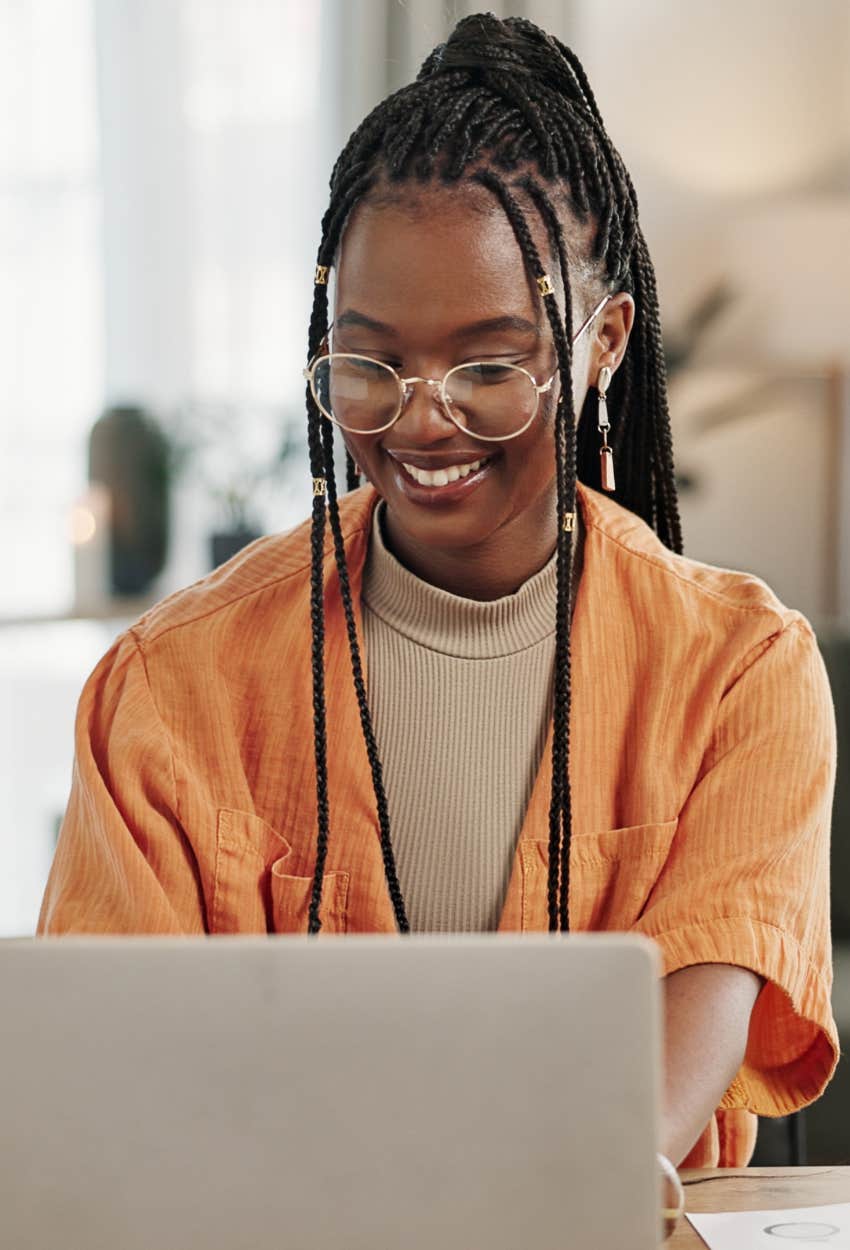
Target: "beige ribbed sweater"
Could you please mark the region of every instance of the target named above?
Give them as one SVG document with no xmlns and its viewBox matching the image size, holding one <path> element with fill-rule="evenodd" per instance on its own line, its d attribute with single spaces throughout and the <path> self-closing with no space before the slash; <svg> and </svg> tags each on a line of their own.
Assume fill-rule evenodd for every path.
<svg viewBox="0 0 850 1250">
<path fill-rule="evenodd" d="M 383 502 L 376 507 L 363 582 L 363 619 L 370 703 L 385 782 L 396 865 L 412 931 L 483 931 L 496 929 L 502 909 L 515 848 L 545 745 L 550 716 L 555 643 L 556 562 L 554 557 L 514 594 L 490 602 L 463 598 L 437 588 L 412 574 L 386 549 L 381 528 Z"/>
</svg>

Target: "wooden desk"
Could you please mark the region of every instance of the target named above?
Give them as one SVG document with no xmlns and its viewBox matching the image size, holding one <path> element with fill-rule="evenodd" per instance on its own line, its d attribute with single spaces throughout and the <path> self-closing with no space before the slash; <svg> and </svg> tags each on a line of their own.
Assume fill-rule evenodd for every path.
<svg viewBox="0 0 850 1250">
<path fill-rule="evenodd" d="M 695 1212 L 736 1211 L 789 1208 L 850 1201 L 850 1165 L 814 1168 L 760 1168 L 683 1170 L 680 1174 L 685 1190 L 685 1211 Z M 705 1243 L 683 1216 L 674 1234 L 663 1245 L 671 1250 L 705 1250 Z"/>
</svg>

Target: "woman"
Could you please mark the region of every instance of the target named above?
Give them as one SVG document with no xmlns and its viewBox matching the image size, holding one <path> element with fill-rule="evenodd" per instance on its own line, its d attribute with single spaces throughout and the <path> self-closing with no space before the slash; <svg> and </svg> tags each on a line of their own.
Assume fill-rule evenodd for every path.
<svg viewBox="0 0 850 1250">
<path fill-rule="evenodd" d="M 259 541 L 219 571 L 159 604 L 117 641 L 89 678 L 79 704 L 73 789 L 42 911 L 40 932 L 178 932 L 619 929 L 653 936 L 664 954 L 667 1041 L 663 1149 L 675 1163 L 744 1165 L 753 1153 L 755 1114 L 783 1115 L 817 1098 L 834 1070 L 838 1045 L 829 1006 L 828 833 L 835 764 L 835 727 L 829 688 L 811 626 L 758 579 L 682 556 L 657 298 L 633 188 L 575 54 L 527 21 L 469 16 L 425 62 L 416 82 L 381 103 L 353 134 L 334 169 L 318 258 L 307 370 L 313 513 L 310 525 Z M 338 502 L 333 459 L 335 427 L 347 446 L 350 493 Z M 332 326 L 329 322 L 328 278 L 336 280 Z"/>
</svg>

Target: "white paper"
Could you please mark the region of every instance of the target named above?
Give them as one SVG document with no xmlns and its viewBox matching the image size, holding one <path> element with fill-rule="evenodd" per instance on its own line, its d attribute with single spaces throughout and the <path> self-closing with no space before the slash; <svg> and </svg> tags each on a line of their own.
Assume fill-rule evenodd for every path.
<svg viewBox="0 0 850 1250">
<path fill-rule="evenodd" d="M 687 1213 L 687 1218 L 711 1250 L 801 1250 L 805 1247 L 822 1247 L 826 1250 L 850 1250 L 850 1202 L 777 1210 L 715 1213 Z"/>
</svg>

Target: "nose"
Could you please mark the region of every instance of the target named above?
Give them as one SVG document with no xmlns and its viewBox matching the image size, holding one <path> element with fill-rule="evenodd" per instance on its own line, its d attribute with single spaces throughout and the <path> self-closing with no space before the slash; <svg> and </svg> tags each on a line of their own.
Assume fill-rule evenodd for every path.
<svg viewBox="0 0 850 1250">
<path fill-rule="evenodd" d="M 416 377 L 406 380 L 401 414 L 395 424 L 395 428 L 411 440 L 411 444 L 422 445 L 451 437 L 456 433 L 457 428 L 446 413 L 439 391 L 440 383 L 433 380 Z"/>
</svg>

